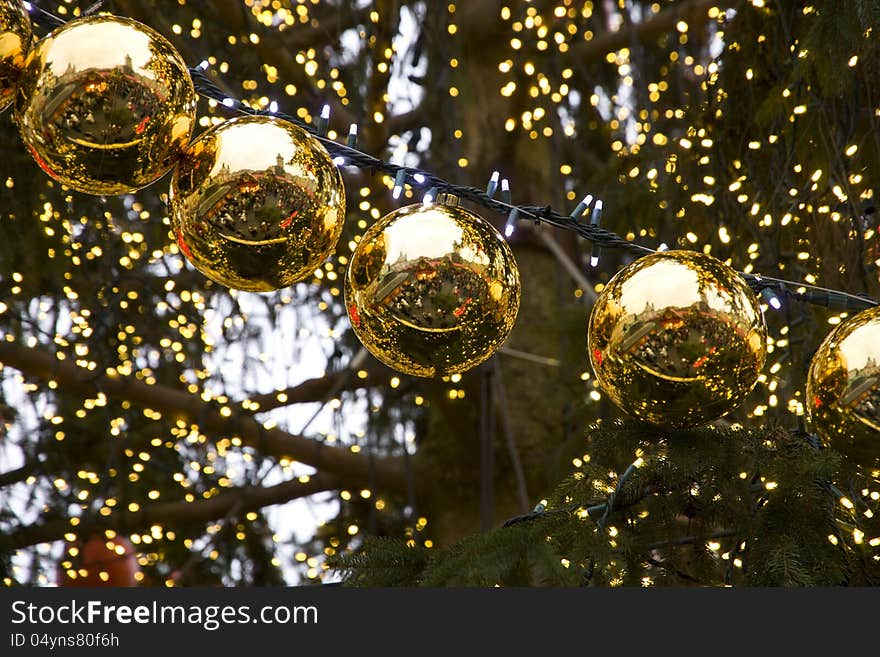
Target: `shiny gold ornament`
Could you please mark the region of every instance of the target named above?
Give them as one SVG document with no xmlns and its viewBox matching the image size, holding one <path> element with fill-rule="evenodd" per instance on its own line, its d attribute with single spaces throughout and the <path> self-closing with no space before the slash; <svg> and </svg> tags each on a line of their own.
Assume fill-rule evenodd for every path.
<svg viewBox="0 0 880 657">
<path fill-rule="evenodd" d="M 22 74 L 15 106 L 15 116 L 23 141 L 41 168 L 51 177 L 77 191 L 98 195 L 112 195 L 132 192 L 155 181 L 174 165 L 182 147 L 188 142 L 195 122 L 195 92 L 186 64 L 170 43 L 155 30 L 130 19 L 104 15 L 73 20 L 38 41 Z"/>
<path fill-rule="evenodd" d="M 345 300 L 352 326 L 359 339 L 376 358 L 398 371 L 424 377 L 447 375 L 466 371 L 490 357 L 506 339 L 516 320 L 520 296 L 519 273 L 512 251 L 496 229 L 481 217 L 456 205 L 455 197 L 448 197 L 444 203 L 410 205 L 389 213 L 369 228 L 354 251 L 345 280 Z"/>
<path fill-rule="evenodd" d="M 737 407 L 754 387 L 765 361 L 766 328 L 758 300 L 741 276 L 721 261 L 699 252 L 667 251 L 647 255 L 625 267 L 610 280 L 595 303 L 589 323 L 588 346 L 591 362 L 599 384 L 616 405 L 635 417 L 652 424 L 671 427 L 693 426 L 717 419 Z"/>
<path fill-rule="evenodd" d="M 880 307 L 874 307 L 858 313 L 837 325 L 824 340 L 812 359 L 806 386 L 807 408 L 814 429 L 825 445 L 840 453 L 855 465 L 875 469 L 880 467 Z"/>
<path fill-rule="evenodd" d="M 341 175 L 322 144 L 303 129 L 287 121 L 266 116 L 247 116 L 229 120 L 203 133 L 186 148 L 182 159 L 172 176 L 170 201 L 173 226 L 179 246 L 191 263 L 208 278 L 227 287 L 246 291 L 265 292 L 286 287 L 311 275 L 333 252 L 342 230 L 345 212 L 345 193 Z"/>
<path fill-rule="evenodd" d="M 21 0 L 0 0 L 0 111 L 6 108 L 13 100 L 19 79 L 32 43 L 32 28 L 29 16 Z"/>
</svg>

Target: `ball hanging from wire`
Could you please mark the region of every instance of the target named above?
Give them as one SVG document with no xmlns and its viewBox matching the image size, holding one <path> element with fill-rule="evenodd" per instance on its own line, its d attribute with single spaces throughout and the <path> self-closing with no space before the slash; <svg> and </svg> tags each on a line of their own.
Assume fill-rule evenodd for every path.
<svg viewBox="0 0 880 657">
<path fill-rule="evenodd" d="M 698 252 L 672 250 L 650 254 L 635 261 L 617 273 L 603 289 L 592 310 L 588 331 L 589 356 L 599 385 L 614 403 L 629 414 L 652 424 L 674 427 L 694 426 L 714 420 L 736 408 L 754 387 L 765 361 L 766 328 L 758 300 L 746 283 L 733 269 L 715 258 Z"/>
<path fill-rule="evenodd" d="M 32 28 L 29 16 L 21 0 L 0 0 L 0 111 L 6 108 L 12 101 L 32 43 Z"/>
<path fill-rule="evenodd" d="M 825 445 L 840 453 L 853 465 L 860 469 L 880 467 L 880 305 L 853 315 L 836 326 L 826 337 L 812 358 L 806 384 L 806 406 L 813 428 Z"/>
<path fill-rule="evenodd" d="M 243 116 L 224 122 L 202 134 L 188 146 L 172 176 L 170 199 L 173 230 L 180 249 L 191 263 L 208 278 L 224 286 L 245 291 L 266 292 L 289 286 L 310 276 L 333 252 L 341 234 L 345 212 L 345 191 L 341 175 L 323 145 L 305 130 L 285 120 L 266 116 Z"/>
<path fill-rule="evenodd" d="M 519 272 L 511 249 L 497 230 L 483 218 L 457 205 L 457 197 L 446 197 L 437 203 L 409 205 L 387 214 L 368 229 L 353 253 L 345 279 L 345 302 L 354 332 L 370 353 L 393 369 L 416 376 L 431 377 L 461 373 L 488 359 L 507 338 L 516 320 L 520 298 Z"/>
<path fill-rule="evenodd" d="M 76 191 L 96 195 L 115 195 L 133 192 L 154 182 L 174 165 L 181 149 L 190 139 L 195 120 L 195 90 L 185 62 L 166 38 L 149 27 L 131 19 L 102 15 L 71 20 L 36 43 L 20 78 L 14 113 L 23 141 L 40 167 L 51 177 Z"/>
</svg>

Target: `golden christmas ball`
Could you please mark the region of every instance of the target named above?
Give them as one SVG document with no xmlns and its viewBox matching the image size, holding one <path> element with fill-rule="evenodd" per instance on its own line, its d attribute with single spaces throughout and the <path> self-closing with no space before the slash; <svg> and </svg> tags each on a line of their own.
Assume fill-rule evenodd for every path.
<svg viewBox="0 0 880 657">
<path fill-rule="evenodd" d="M 513 327 L 519 307 L 520 287 L 518 268 L 510 247 L 494 227 L 481 217 L 459 206 L 455 197 L 444 197 L 440 203 L 410 205 L 387 214 L 368 229 L 352 255 L 345 282 L 345 300 L 352 327 L 362 343 L 376 358 L 395 370 L 416 376 L 431 377 L 464 372 L 489 358 L 503 343 Z"/>
<path fill-rule="evenodd" d="M 741 276 L 721 261 L 698 252 L 672 250 L 643 256 L 617 273 L 603 289 L 592 310 L 588 332 L 588 351 L 598 384 L 617 406 L 635 417 L 652 424 L 677 428 L 699 425 L 721 417 L 737 407 L 755 385 L 765 361 L 766 327 L 758 300 Z"/>
<path fill-rule="evenodd" d="M 51 177 L 79 192 L 98 195 L 114 195 L 132 192 L 154 182 L 174 165 L 182 147 L 188 142 L 195 122 L 195 92 L 185 61 L 162 35 L 147 26 L 129 19 L 103 15 L 72 20 L 38 41 L 21 76 L 14 114 L 24 143 L 42 169 Z"/>
<path fill-rule="evenodd" d="M 836 326 L 824 340 L 812 359 L 806 386 L 807 410 L 814 429 L 824 444 L 838 452 L 857 466 L 874 469 L 880 466 L 880 307 L 873 307 L 848 318 Z"/>
<path fill-rule="evenodd" d="M 0 111 L 6 108 L 13 100 L 19 79 L 32 43 L 32 28 L 29 16 L 21 0 L 0 0 Z"/>
<path fill-rule="evenodd" d="M 322 144 L 305 130 L 287 121 L 268 116 L 243 116 L 224 122 L 202 134 L 188 146 L 172 177 L 170 200 L 173 227 L 179 247 L 190 262 L 208 278 L 227 287 L 246 291 L 265 292 L 287 287 L 310 276 L 333 252 L 342 230 L 345 213 L 345 193 L 342 177 Z"/>
</svg>

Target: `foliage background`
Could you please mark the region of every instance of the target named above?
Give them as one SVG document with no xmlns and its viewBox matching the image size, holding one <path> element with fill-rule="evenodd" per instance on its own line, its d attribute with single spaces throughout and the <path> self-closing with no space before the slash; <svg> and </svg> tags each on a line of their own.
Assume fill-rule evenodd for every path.
<svg viewBox="0 0 880 657">
<path fill-rule="evenodd" d="M 132 196 L 100 198 L 73 193 L 50 181 L 24 152 L 9 110 L 0 117 L 0 232 L 0 578 L 7 584 L 54 584 L 58 565 L 74 568 L 76 539 L 113 531 L 135 542 L 144 585 L 279 585 L 337 578 L 326 561 L 374 536 L 373 555 L 391 564 L 385 575 L 361 583 L 528 584 L 874 583 L 873 528 L 861 524 L 873 503 L 869 489 L 827 486 L 840 464 L 835 455 L 790 440 L 803 423 L 803 386 L 812 351 L 847 311 L 792 304 L 767 315 L 771 331 L 766 369 L 749 401 L 719 424 L 723 441 L 699 432 L 675 438 L 613 424 L 620 416 L 595 386 L 585 350 L 585 327 L 596 292 L 632 255 L 605 250 L 596 269 L 587 267 L 591 248 L 571 234 L 523 224 L 511 239 L 522 274 L 522 309 L 508 344 L 489 364 L 454 380 L 420 380 L 398 375 L 360 353 L 340 298 L 347 259 L 365 227 L 394 207 L 388 178 L 345 168 L 349 216 L 336 253 L 310 280 L 272 294 L 233 293 L 210 283 L 185 262 L 169 234 L 165 179 Z M 359 149 L 479 187 L 495 169 L 510 179 L 515 202 L 566 209 L 588 192 L 605 201 L 604 225 L 635 242 L 704 250 L 745 271 L 879 296 L 873 179 L 878 159 L 878 3 L 871 0 L 559 1 L 438 3 L 403 0 L 348 1 L 109 0 L 103 9 L 145 22 L 168 37 L 191 66 L 206 60 L 215 83 L 255 107 L 280 109 L 310 122 L 325 103 L 332 107 L 331 134 L 343 139 L 351 122 L 360 125 Z M 547 500 L 550 510 L 595 506 L 617 489 L 634 515 L 649 510 L 650 522 L 586 523 L 569 511 L 477 535 Z M 232 115 L 224 106 L 202 100 L 199 131 Z M 88 3 L 35 2 L 65 19 L 77 16 Z M 639 449 L 652 466 L 620 482 Z M 375 571 L 376 561 L 356 556 L 345 572 Z M 557 536 L 548 549 L 535 549 L 541 535 Z M 417 202 L 425 190 L 407 189 L 405 199 Z M 651 456 L 661 448 L 677 455 L 673 461 Z M 483 213 L 500 227 L 506 218 Z"/>
</svg>

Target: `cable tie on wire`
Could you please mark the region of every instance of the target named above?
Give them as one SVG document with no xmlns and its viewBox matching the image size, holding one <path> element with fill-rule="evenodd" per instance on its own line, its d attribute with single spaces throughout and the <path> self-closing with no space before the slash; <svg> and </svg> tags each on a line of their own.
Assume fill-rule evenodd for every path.
<svg viewBox="0 0 880 657">
<path fill-rule="evenodd" d="M 552 212 L 553 214 L 552 206 L 548 204 L 538 213 L 533 214 L 534 225 L 537 227 L 541 226 L 542 221 L 550 221 L 552 218 Z"/>
<path fill-rule="evenodd" d="M 317 132 L 322 136 L 326 136 L 329 124 L 330 112 L 330 107 L 326 103 L 322 108 L 316 123 Z"/>
<path fill-rule="evenodd" d="M 497 189 L 500 175 L 497 170 L 492 173 L 486 188 L 486 195 L 492 199 Z"/>
<path fill-rule="evenodd" d="M 576 221 L 578 221 L 582 218 L 586 211 L 589 207 L 593 200 L 593 196 L 589 194 L 580 201 L 572 212 L 571 211 L 570 217 Z"/>
<path fill-rule="evenodd" d="M 392 196 L 395 200 L 400 198 L 405 184 L 406 176 L 406 170 L 402 168 L 397 171 L 395 178 L 395 182 L 394 187 L 392 192 Z"/>
<path fill-rule="evenodd" d="M 349 148 L 355 148 L 357 143 L 357 139 L 358 129 L 356 124 L 352 123 L 350 126 L 348 133 L 346 144 Z"/>
<path fill-rule="evenodd" d="M 808 290 L 798 294 L 799 297 L 810 303 L 840 310 L 849 311 L 853 310 L 858 311 L 877 305 L 876 301 L 869 297 L 849 295 L 837 291 L 825 290 Z"/>
<path fill-rule="evenodd" d="M 504 234 L 507 238 L 511 237 L 515 229 L 515 225 L 519 215 L 519 208 L 515 206 L 511 208 L 511 209 L 508 215 L 507 221 L 505 225 Z"/>
<path fill-rule="evenodd" d="M 595 205 L 591 214 L 590 226 L 598 227 L 600 223 L 603 207 L 603 202 L 601 199 L 596 201 Z M 590 264 L 593 268 L 597 267 L 601 250 L 597 242 L 593 242 L 591 251 Z"/>
</svg>

